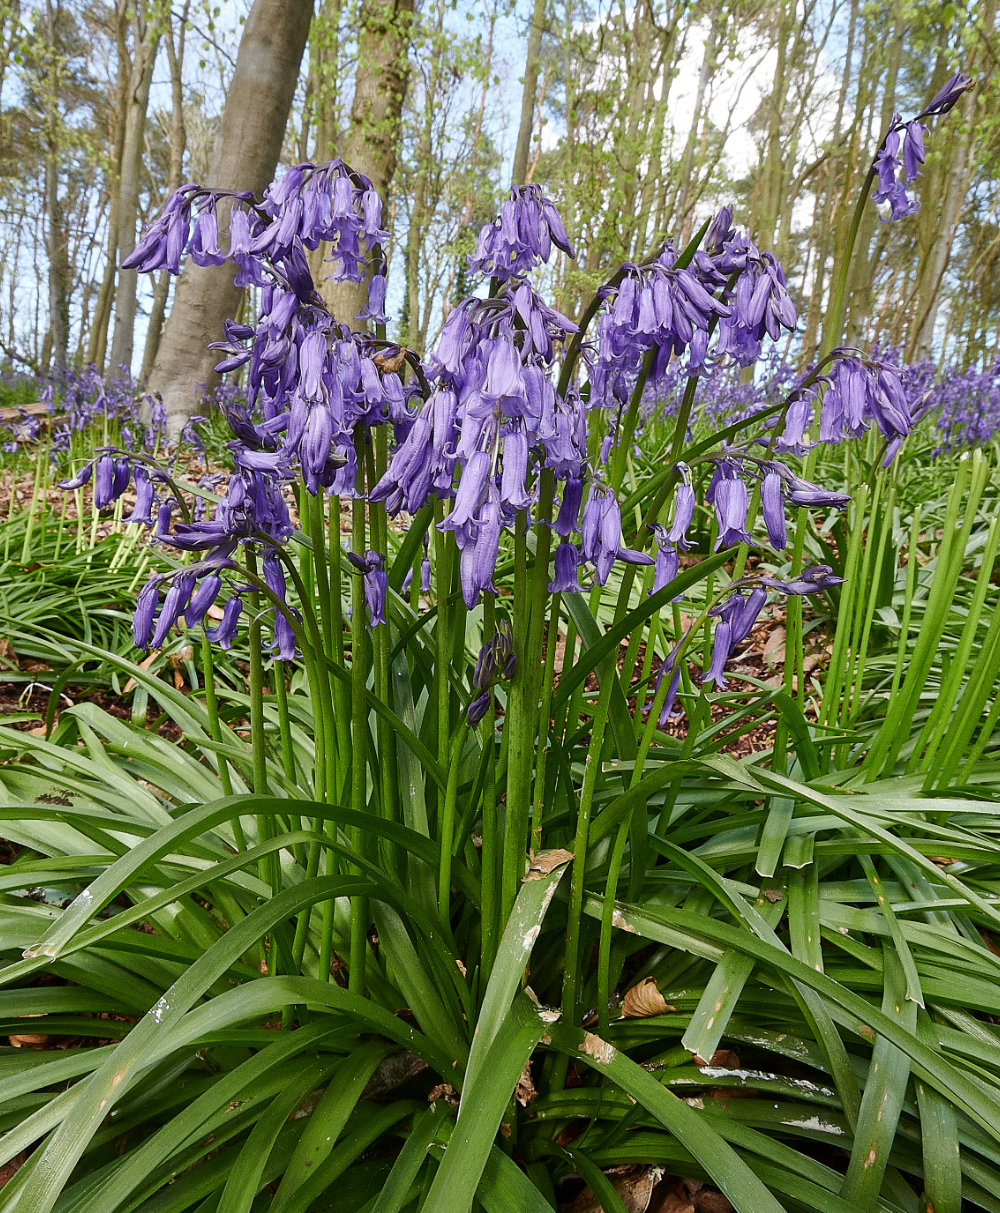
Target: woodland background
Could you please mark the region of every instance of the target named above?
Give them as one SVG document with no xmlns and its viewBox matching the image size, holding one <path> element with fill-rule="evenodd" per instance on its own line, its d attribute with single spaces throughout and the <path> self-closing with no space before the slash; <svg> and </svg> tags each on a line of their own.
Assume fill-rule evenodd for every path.
<svg viewBox="0 0 1000 1213">
<path fill-rule="evenodd" d="M 116 268 L 171 189 L 187 180 L 259 190 L 278 165 L 340 156 L 372 177 L 387 199 L 392 337 L 425 352 L 451 306 L 468 292 L 464 258 L 512 179 L 538 182 L 560 207 L 579 254 L 575 262 L 561 255 L 548 271 L 557 307 L 570 314 L 622 259 L 639 259 L 667 234 L 682 244 L 711 209 L 731 199 L 756 240 L 783 261 L 800 313 L 800 326 L 780 355 L 796 362 L 815 355 L 834 252 L 844 244 L 859 187 L 892 111 L 915 112 L 958 66 L 978 77 L 943 131 L 929 138 L 919 214 L 907 223 L 881 224 L 873 206 L 865 210 L 849 295 L 847 339 L 899 347 L 908 361 L 929 357 L 960 369 L 992 361 L 1000 313 L 1000 141 L 997 0 L 936 4 L 850 0 L 600 0 L 320 0 L 256 0 L 212 4 L 205 0 L 0 0 L 0 347 L 8 362 L 32 370 L 89 362 L 114 375 L 122 365 L 156 389 L 162 334 L 177 286 L 164 271 L 150 282 Z M 291 43 L 277 48 L 280 70 L 226 107 L 241 45 L 270 36 Z M 193 352 L 183 343 L 185 390 L 210 377 L 212 356 Z M 221 316 L 210 305 L 198 318 L 206 340 L 220 336 Z M 186 276 L 213 274 L 189 265 Z"/>
</svg>

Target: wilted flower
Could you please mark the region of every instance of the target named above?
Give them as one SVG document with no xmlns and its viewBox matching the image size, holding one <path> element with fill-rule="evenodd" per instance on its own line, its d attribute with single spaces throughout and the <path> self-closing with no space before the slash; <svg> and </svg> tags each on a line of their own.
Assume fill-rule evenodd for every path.
<svg viewBox="0 0 1000 1213">
<path fill-rule="evenodd" d="M 369 615 L 369 626 L 372 628 L 387 623 L 384 614 L 388 580 L 385 568 L 385 559 L 383 555 L 373 550 L 367 550 L 362 557 L 355 553 L 348 553 L 348 559 L 357 571 L 364 577 L 364 596 Z"/>
</svg>

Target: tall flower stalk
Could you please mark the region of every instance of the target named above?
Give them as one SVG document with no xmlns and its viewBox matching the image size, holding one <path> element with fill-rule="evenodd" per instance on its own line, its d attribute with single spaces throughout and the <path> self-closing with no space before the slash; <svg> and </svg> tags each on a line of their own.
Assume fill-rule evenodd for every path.
<svg viewBox="0 0 1000 1213">
<path fill-rule="evenodd" d="M 161 646 L 176 626 L 204 626 L 205 645 L 231 646 L 244 632 L 250 648 L 249 746 L 254 793 L 270 794 L 272 759 L 288 786 L 297 775 L 284 670 L 303 668 L 316 752 L 307 792 L 320 804 L 350 807 L 347 832 L 316 816 L 306 876 L 410 871 L 390 833 L 397 826 L 427 834 L 437 847 L 434 901 L 443 938 L 488 976 L 527 869 L 552 831 L 573 853 L 563 968 L 563 1014 L 572 1023 L 581 1016 L 591 834 L 610 736 L 638 786 L 652 741 L 673 713 L 726 686 L 726 668 L 773 593 L 795 602 L 839 583 L 827 565 L 801 571 L 801 525 L 793 532 L 791 569 L 784 578 L 745 573 L 751 550 L 770 551 L 779 564 L 790 541 L 786 514 L 843 508 L 848 498 L 813 482 L 790 462 L 817 446 L 878 431 L 889 463 L 915 422 L 898 366 L 871 353 L 837 347 L 770 405 L 704 438 L 691 437 L 701 386 L 730 367 L 754 369 L 797 320 L 782 266 L 736 225 L 725 207 L 680 251 L 668 240 L 642 262 L 620 266 L 574 322 L 544 302 L 532 276 L 554 254 L 575 255 L 557 210 L 537 186 L 514 187 L 496 219 L 484 227 L 468 267 L 490 285 L 453 308 L 427 361 L 386 339 L 382 203 L 365 177 L 336 161 L 294 166 L 262 198 L 187 185 L 174 194 L 127 261 L 138 269 L 178 271 L 185 254 L 199 264 L 232 262 L 241 283 L 259 288 L 260 309 L 253 323 L 226 322 L 218 371 L 243 377 L 246 395 L 222 400 L 234 466 L 213 518 L 191 518 L 184 491 L 149 454 L 108 447 L 63 485 L 75 490 L 91 479 L 104 507 L 134 484 L 138 503 L 131 516 L 178 556 L 176 570 L 152 577 L 141 592 L 133 631 L 138 647 Z M 323 907 L 318 972 L 344 963 L 351 992 L 363 997 L 380 978 L 369 897 L 358 891 L 346 905 Z M 908 181 L 919 171 L 924 118 L 947 110 L 966 83 L 958 78 L 912 123 L 895 122 L 869 175 L 894 218 L 903 215 L 894 160 Z M 678 381 L 685 382 L 661 466 L 645 483 L 635 483 L 629 456 L 653 401 Z M 323 306 L 305 255 L 322 244 L 331 247 L 332 277 L 370 284 L 360 333 Z M 643 674 L 634 714 L 623 708 L 623 687 L 593 614 L 612 576 L 618 586 L 610 626 L 628 640 L 623 669 Z M 452 890 L 461 870 L 474 875 L 479 891 L 477 923 L 453 919 Z M 613 848 L 613 868 L 645 847 L 644 831 L 623 821 Z M 568 778 L 574 807 L 569 821 L 548 822 L 547 797 Z M 308 918 L 301 916 L 286 964 L 298 972 L 306 962 Z M 561 767 L 560 744 L 587 746 L 581 776 Z M 251 839 L 233 822 L 238 847 L 269 842 L 272 818 L 264 816 Z M 828 334 L 837 331 L 850 246 L 830 306 Z M 563 618 L 574 642 L 557 681 L 555 650 Z M 263 692 L 269 663 L 277 708 L 275 746 Z M 598 979 L 603 1007 L 611 973 L 604 929 Z M 215 217 L 222 197 L 232 204 L 227 249 Z M 687 592 L 698 622 L 682 628 L 676 601 Z M 260 871 L 276 893 L 282 874 L 272 853 Z M 689 668 L 688 656 L 705 634 L 701 671 Z M 411 640 L 428 629 L 433 641 L 420 649 L 420 670 Z M 582 686 L 590 668 L 598 675 L 596 702 Z M 350 542 L 342 536 L 342 502 L 350 502 Z"/>
</svg>

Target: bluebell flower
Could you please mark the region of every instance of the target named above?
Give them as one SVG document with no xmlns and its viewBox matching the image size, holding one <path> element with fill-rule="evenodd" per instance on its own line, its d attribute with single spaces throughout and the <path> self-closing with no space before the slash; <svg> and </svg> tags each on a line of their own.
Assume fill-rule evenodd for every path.
<svg viewBox="0 0 1000 1213">
<path fill-rule="evenodd" d="M 384 615 L 388 581 L 385 566 L 385 556 L 373 550 L 368 550 L 361 556 L 355 553 L 348 553 L 348 560 L 363 577 L 364 595 L 369 616 L 369 627 L 373 628 L 387 623 Z"/>
<path fill-rule="evenodd" d="M 238 620 L 242 610 L 242 599 L 237 595 L 233 595 L 227 602 L 223 610 L 223 617 L 217 626 L 204 628 L 205 634 L 211 643 L 218 643 L 222 649 L 230 649 L 236 637 Z"/>
<path fill-rule="evenodd" d="M 557 546 L 554 557 L 554 580 L 548 584 L 549 593 L 574 593 L 579 592 L 578 569 L 580 558 L 580 552 L 575 544 L 563 541 Z"/>
<path fill-rule="evenodd" d="M 216 573 L 212 573 L 201 578 L 188 603 L 184 616 L 186 626 L 192 628 L 202 622 L 210 607 L 215 603 L 222 586 L 222 578 Z"/>
<path fill-rule="evenodd" d="M 134 471 L 134 479 L 136 491 L 136 502 L 130 514 L 122 519 L 125 524 L 138 523 L 151 527 L 154 521 L 152 516 L 152 512 L 155 501 L 155 491 L 154 484 L 147 469 L 141 465 L 137 465 Z"/>
<path fill-rule="evenodd" d="M 719 534 L 714 546 L 716 550 L 741 542 L 750 543 L 752 539 L 746 529 L 747 515 L 749 502 L 746 483 L 737 477 L 724 476 L 716 485 L 713 502 L 716 514 Z"/>
<path fill-rule="evenodd" d="M 95 460 L 90 460 L 84 464 L 74 476 L 59 481 L 57 487 L 64 490 L 71 491 L 81 488 L 90 480 Z"/>
<path fill-rule="evenodd" d="M 543 195 L 539 186 L 531 184 L 525 186 L 513 185 L 498 217 L 481 228 L 475 253 L 468 258 L 469 268 L 487 277 L 495 277 L 502 282 L 523 276 L 538 265 L 548 261 L 553 243 L 572 258 L 575 254 L 557 210 L 552 202 Z"/>
<path fill-rule="evenodd" d="M 761 505 L 769 542 L 778 551 L 782 551 L 787 545 L 787 537 L 782 478 L 776 470 L 768 470 L 761 481 Z"/>
<path fill-rule="evenodd" d="M 679 556 L 677 548 L 671 539 L 665 527 L 653 523 L 652 528 L 656 539 L 656 554 L 654 562 L 654 576 L 652 585 L 647 594 L 652 595 L 673 581 L 677 575 L 679 566 Z"/>
<path fill-rule="evenodd" d="M 273 608 L 273 647 L 281 661 L 286 662 L 294 660 L 296 656 L 296 644 L 295 635 L 289 619 L 284 610 Z M 284 604 L 286 603 L 286 585 L 284 571 L 280 557 L 272 550 L 265 554 L 263 564 L 264 579 L 272 593 Z"/>
<path fill-rule="evenodd" d="M 787 289 L 783 268 L 770 252 L 759 252 L 749 237 L 743 236 L 729 242 L 718 261 L 729 273 L 740 271 L 729 307 L 719 320 L 716 354 L 729 356 L 741 366 L 751 366 L 760 358 L 764 337 L 777 340 L 783 330 L 793 331 L 797 321 L 797 313 Z"/>
<path fill-rule="evenodd" d="M 184 569 L 174 575 L 171 580 L 157 619 L 151 642 L 152 648 L 159 648 L 184 611 L 190 598 L 195 582 L 195 574 L 189 569 Z"/>
<path fill-rule="evenodd" d="M 578 529 L 580 512 L 583 495 L 583 480 L 579 477 L 570 477 L 565 480 L 560 506 L 556 519 L 552 525 L 552 529 L 561 536 L 565 538 Z"/>
<path fill-rule="evenodd" d="M 675 491 L 672 523 L 666 536 L 670 543 L 685 551 L 690 550 L 693 545 L 687 541 L 687 532 L 691 525 L 696 504 L 696 496 L 691 483 L 690 469 L 683 462 L 677 465 L 683 479 Z"/>
<path fill-rule="evenodd" d="M 148 647 L 158 604 L 159 587 L 165 576 L 164 574 L 154 574 L 145 584 L 138 594 L 135 612 L 133 616 L 132 630 L 135 646 L 144 650 Z"/>
<path fill-rule="evenodd" d="M 469 704 L 466 710 L 467 722 L 469 726 L 473 726 L 479 723 L 485 716 L 490 705 L 491 699 L 491 694 L 489 690 L 485 690 Z"/>
<path fill-rule="evenodd" d="M 787 595 L 803 596 L 821 591 L 843 583 L 845 579 L 833 574 L 830 566 L 822 564 L 807 568 L 796 577 L 787 581 L 766 576 L 759 579 L 762 584 Z"/>
<path fill-rule="evenodd" d="M 963 93 L 973 86 L 974 82 L 973 77 L 958 71 L 942 87 L 923 111 L 923 115 L 941 115 L 948 112 L 956 103 Z"/>
</svg>

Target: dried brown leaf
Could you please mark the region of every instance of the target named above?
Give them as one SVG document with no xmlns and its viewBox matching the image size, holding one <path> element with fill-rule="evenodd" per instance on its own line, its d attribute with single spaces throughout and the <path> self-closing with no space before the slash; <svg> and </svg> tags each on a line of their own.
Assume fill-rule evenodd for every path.
<svg viewBox="0 0 1000 1213">
<path fill-rule="evenodd" d="M 552 849 L 532 854 L 528 872 L 524 878 L 525 881 L 538 880 L 563 865 L 573 860 L 573 853 L 564 849 Z"/>
<path fill-rule="evenodd" d="M 515 1093 L 515 1099 L 523 1108 L 535 1098 L 537 1093 L 533 1083 L 531 1072 L 531 1065 L 529 1061 L 525 1066 L 518 1081 Z"/>
<path fill-rule="evenodd" d="M 626 1018 L 646 1018 L 675 1011 L 675 1007 L 667 1003 L 659 991 L 654 978 L 648 977 L 625 994 L 622 1005 L 622 1015 Z"/>
</svg>

